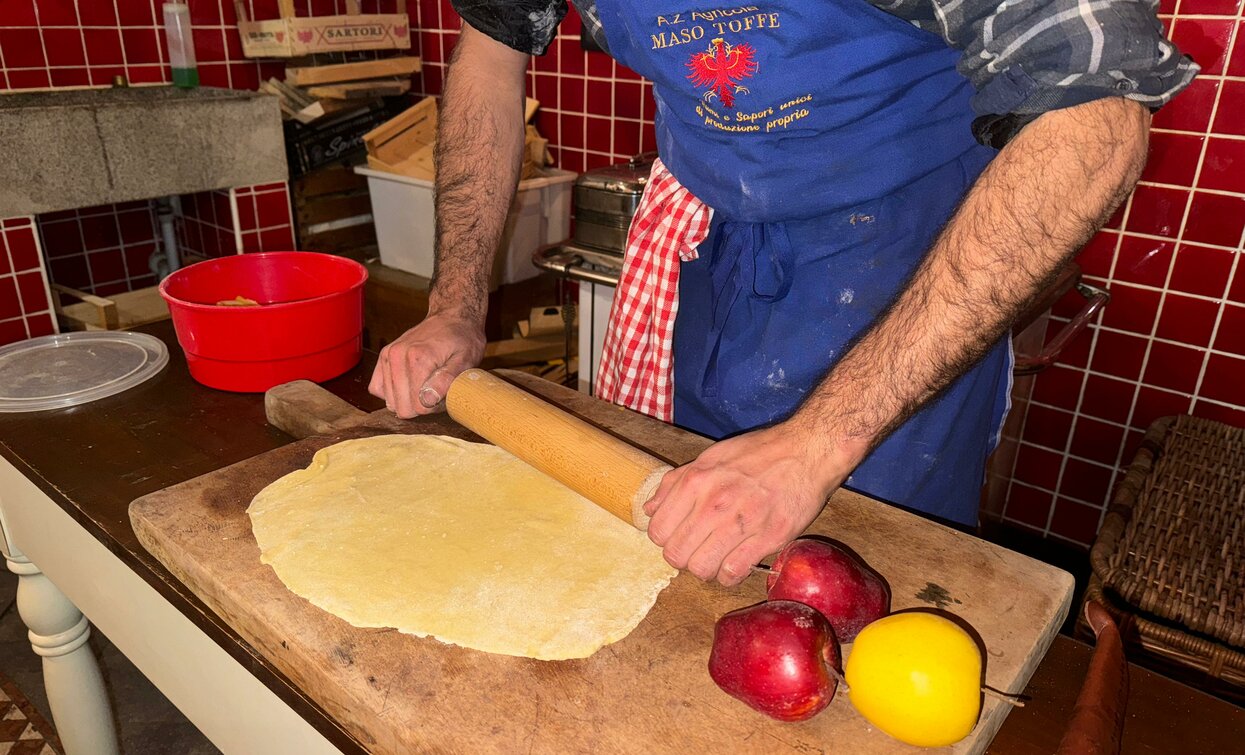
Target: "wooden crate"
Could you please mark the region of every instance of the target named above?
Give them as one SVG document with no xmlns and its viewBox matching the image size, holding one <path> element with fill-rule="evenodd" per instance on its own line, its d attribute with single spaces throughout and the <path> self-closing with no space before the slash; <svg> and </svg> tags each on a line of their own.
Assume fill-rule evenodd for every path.
<svg viewBox="0 0 1245 755">
<path fill-rule="evenodd" d="M 295 13 L 293 0 L 278 0 L 279 18 L 268 20 L 250 20 L 244 1 L 236 0 L 235 5 L 244 55 L 251 58 L 294 57 L 316 53 L 390 49 L 410 49 L 410 29 L 405 0 L 398 0 L 399 13 L 391 14 L 361 14 L 357 0 L 347 0 L 347 15 L 298 18 Z"/>
<path fill-rule="evenodd" d="M 313 171 L 291 181 L 291 192 L 299 249 L 337 254 L 362 262 L 377 255 L 375 228 L 371 214 L 371 202 L 365 177 L 355 174 L 351 168 L 338 164 Z"/>
</svg>

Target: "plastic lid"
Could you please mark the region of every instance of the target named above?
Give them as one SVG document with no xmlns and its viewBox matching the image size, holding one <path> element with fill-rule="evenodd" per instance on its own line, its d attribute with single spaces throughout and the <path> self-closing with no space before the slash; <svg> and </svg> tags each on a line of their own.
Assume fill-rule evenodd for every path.
<svg viewBox="0 0 1245 755">
<path fill-rule="evenodd" d="M 113 395 L 133 387 L 158 374 L 168 361 L 168 350 L 163 342 L 150 335 L 120 331 L 94 331 L 45 336 L 0 347 L 0 413 L 23 412 L 70 407 Z"/>
</svg>

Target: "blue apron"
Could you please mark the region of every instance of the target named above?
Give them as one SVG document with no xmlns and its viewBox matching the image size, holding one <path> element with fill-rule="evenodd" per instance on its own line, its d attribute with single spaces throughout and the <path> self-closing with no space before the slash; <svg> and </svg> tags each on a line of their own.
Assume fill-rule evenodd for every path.
<svg viewBox="0 0 1245 755">
<path fill-rule="evenodd" d="M 788 418 L 838 359 L 900 293 L 944 223 L 994 152 L 974 142 L 971 133 L 970 85 L 954 68 L 958 55 L 940 39 L 873 7 L 865 0 L 807 0 L 725 8 L 682 5 L 687 0 L 598 0 L 598 11 L 614 57 L 654 82 L 657 141 L 662 160 L 680 182 L 715 211 L 709 236 L 699 249 L 699 260 L 682 264 L 674 344 L 674 423 L 719 438 Z M 961 524 L 975 525 L 985 463 L 1008 405 L 1011 361 L 1009 343 L 1001 340 L 982 361 L 883 442 L 848 478 L 847 486 L 885 500 Z"/>
</svg>

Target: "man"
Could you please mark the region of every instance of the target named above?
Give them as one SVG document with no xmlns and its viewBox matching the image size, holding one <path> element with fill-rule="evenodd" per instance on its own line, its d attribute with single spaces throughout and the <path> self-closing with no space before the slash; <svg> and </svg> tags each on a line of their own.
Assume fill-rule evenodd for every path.
<svg viewBox="0 0 1245 755">
<path fill-rule="evenodd" d="M 691 463 L 668 473 L 647 506 L 650 536 L 673 566 L 731 585 L 806 528 L 834 490 L 843 485 L 963 525 L 974 525 L 984 465 L 1007 407 L 1011 358 L 1007 335 L 1012 320 L 1128 195 L 1145 161 L 1149 113 L 1188 84 L 1197 69 L 1163 38 L 1153 5 L 1123 0 L 793 0 L 752 6 L 674 5 L 643 0 L 575 0 L 585 24 L 612 56 L 654 81 L 660 158 L 633 227 L 598 386 L 608 398 L 721 439 Z M 384 350 L 370 386 L 402 418 L 437 409 L 453 377 L 482 358 L 487 272 L 519 174 L 524 77 L 530 53 L 542 53 L 566 8 L 562 0 L 461 0 L 454 4 L 466 23 L 447 76 L 438 149 L 437 206 L 438 266 L 427 319 Z"/>
</svg>

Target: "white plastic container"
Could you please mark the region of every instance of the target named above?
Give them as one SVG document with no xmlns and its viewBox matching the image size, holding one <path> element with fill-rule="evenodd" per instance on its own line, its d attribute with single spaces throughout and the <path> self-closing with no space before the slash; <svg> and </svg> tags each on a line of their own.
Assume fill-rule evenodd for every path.
<svg viewBox="0 0 1245 755">
<path fill-rule="evenodd" d="M 434 262 L 434 217 L 433 182 L 370 169 L 358 166 L 354 172 L 367 176 L 381 261 L 384 265 L 426 277 L 432 277 Z M 496 259 L 490 288 L 535 277 L 540 272 L 531 262 L 532 253 L 543 246 L 568 239 L 573 182 L 577 173 L 546 168 L 550 176 L 520 181 Z"/>
</svg>

